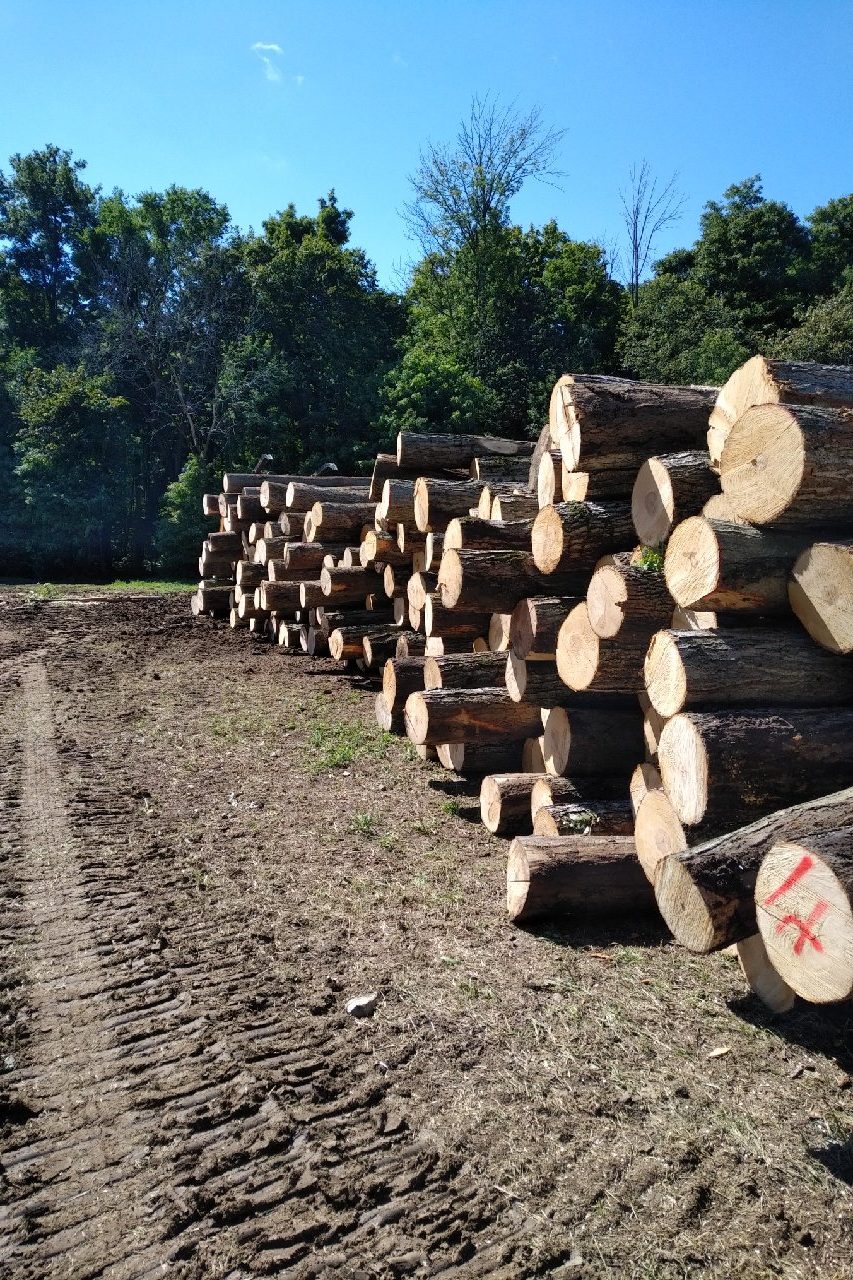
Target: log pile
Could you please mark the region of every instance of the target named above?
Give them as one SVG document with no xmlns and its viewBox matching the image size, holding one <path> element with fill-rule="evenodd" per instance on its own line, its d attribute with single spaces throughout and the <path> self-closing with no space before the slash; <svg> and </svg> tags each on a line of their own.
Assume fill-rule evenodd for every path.
<svg viewBox="0 0 853 1280">
<path fill-rule="evenodd" d="M 396 453 L 378 455 L 370 478 L 226 475 L 222 494 L 205 496 L 205 515 L 220 515 L 220 528 L 205 541 L 193 609 L 273 638 L 284 648 L 331 656 L 377 679 L 376 721 L 461 777 L 479 780 L 482 821 L 489 832 L 514 839 L 508 856 L 507 907 L 518 924 L 566 912 L 612 916 L 657 907 L 678 940 L 703 951 L 736 944 L 746 980 L 774 1007 L 788 1007 L 795 991 L 809 999 L 846 999 L 851 971 L 847 917 L 851 876 L 844 841 L 853 811 L 827 805 L 814 832 L 782 820 L 853 784 L 853 571 L 853 496 L 847 479 L 853 452 L 853 370 L 754 359 L 722 388 L 664 387 L 593 375 L 567 375 L 554 386 L 547 425 L 536 444 L 488 437 L 400 433 Z M 763 822 L 748 875 L 736 874 L 737 852 Z M 763 904 L 806 860 L 810 871 L 765 908 Z M 839 938 L 823 942 L 824 915 Z"/>
</svg>

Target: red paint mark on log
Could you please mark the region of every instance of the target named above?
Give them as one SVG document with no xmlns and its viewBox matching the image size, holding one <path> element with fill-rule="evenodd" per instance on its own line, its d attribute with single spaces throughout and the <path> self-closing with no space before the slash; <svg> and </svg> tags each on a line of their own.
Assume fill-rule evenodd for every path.
<svg viewBox="0 0 853 1280">
<path fill-rule="evenodd" d="M 793 925 L 800 931 L 793 947 L 794 955 L 801 956 L 807 940 L 817 952 L 823 952 L 823 947 L 821 942 L 811 930 L 827 911 L 829 904 L 821 899 L 815 906 L 805 921 L 790 913 L 777 923 L 776 930 L 777 934 L 781 933 L 789 924 Z"/>
<path fill-rule="evenodd" d="M 780 897 L 794 886 L 814 865 L 813 858 L 806 853 L 792 872 L 780 886 L 765 899 L 764 905 L 768 906 L 777 901 Z"/>
</svg>

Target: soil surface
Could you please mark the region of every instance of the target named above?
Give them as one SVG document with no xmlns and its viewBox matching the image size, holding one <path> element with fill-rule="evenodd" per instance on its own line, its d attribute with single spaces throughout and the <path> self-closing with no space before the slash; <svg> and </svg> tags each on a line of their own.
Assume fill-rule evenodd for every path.
<svg viewBox="0 0 853 1280">
<path fill-rule="evenodd" d="M 185 599 L 67 595 L 45 602 L 9 590 L 0 597 L 0 1275 L 11 1280 L 171 1277 L 539 1277 L 657 1280 L 853 1276 L 853 1021 L 850 1010 L 806 1008 L 776 1020 L 753 999 L 729 956 L 692 957 L 669 942 L 661 926 L 620 921 L 521 932 L 504 921 L 505 844 L 478 825 L 475 791 L 375 728 L 371 687 L 329 663 L 288 656 L 217 623 L 192 621 Z M 378 992 L 374 1017 L 348 1016 L 349 998 Z"/>
</svg>

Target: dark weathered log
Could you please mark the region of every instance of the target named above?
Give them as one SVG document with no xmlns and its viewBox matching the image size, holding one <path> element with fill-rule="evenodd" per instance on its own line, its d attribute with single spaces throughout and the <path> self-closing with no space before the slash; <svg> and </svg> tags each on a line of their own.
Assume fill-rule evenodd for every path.
<svg viewBox="0 0 853 1280">
<path fill-rule="evenodd" d="M 562 452 L 564 462 L 570 470 L 638 469 L 648 456 L 676 450 L 701 448 L 705 444 L 708 420 L 717 392 L 711 388 L 662 386 L 596 375 L 566 375 L 557 382 L 552 393 L 549 416 L 552 437 Z"/>
<path fill-rule="evenodd" d="M 426 660 L 423 656 L 397 657 L 386 660 L 383 670 L 383 681 L 382 694 L 389 709 L 402 712 L 409 695 L 424 688 L 424 669 Z"/>
<path fill-rule="evenodd" d="M 393 658 L 400 632 L 395 628 L 390 628 L 366 630 L 363 635 L 363 656 L 367 670 L 373 670 L 383 667 L 386 660 Z"/>
<path fill-rule="evenodd" d="M 492 688 L 503 690 L 505 661 L 503 656 L 490 653 L 467 653 L 438 657 L 427 657 L 424 661 L 422 687 L 426 689 L 477 689 Z"/>
<path fill-rule="evenodd" d="M 834 366 L 805 362 L 794 362 L 770 359 L 760 355 L 752 358 L 736 370 L 720 390 L 710 417 L 707 441 L 712 464 L 719 467 L 723 449 L 734 424 L 748 409 L 758 405 L 785 403 L 800 405 L 820 404 L 832 407 L 853 407 L 853 368 L 849 366 Z"/>
<path fill-rule="evenodd" d="M 757 875 L 755 898 L 758 927 L 770 960 L 784 981 L 805 1000 L 820 1004 L 853 999 L 853 821 L 831 830 L 778 840 L 763 859 Z"/>
<path fill-rule="evenodd" d="M 444 550 L 439 571 L 439 584 L 443 603 L 446 607 L 493 612 L 511 613 L 521 598 L 550 591 L 555 594 L 578 594 L 587 586 L 588 576 L 583 570 L 544 574 L 539 571 L 530 552 L 517 550 L 499 551 Z"/>
<path fill-rule="evenodd" d="M 213 555 L 220 554 L 234 560 L 242 554 L 242 540 L 239 534 L 223 532 L 212 532 L 207 535 L 204 545 Z"/>
<path fill-rule="evenodd" d="M 510 920 L 520 924 L 554 915 L 572 914 L 581 919 L 622 914 L 633 915 L 654 910 L 654 897 L 636 857 L 630 837 L 610 836 L 569 836 L 557 837 L 521 836 L 514 839 L 509 852 L 507 871 L 507 907 Z"/>
<path fill-rule="evenodd" d="M 550 774 L 564 774 L 573 778 L 595 776 L 628 778 L 643 753 L 642 716 L 637 705 L 592 707 L 588 701 L 586 706 L 552 707 L 543 714 L 545 771 Z"/>
<path fill-rule="evenodd" d="M 539 731 L 541 724 L 538 708 L 522 703 L 513 703 L 506 691 L 496 688 L 474 689 L 448 689 L 442 688 L 413 693 L 407 701 L 405 710 L 408 736 L 417 744 L 470 743 L 482 744 L 498 742 L 508 738 L 520 738 Z"/>
<path fill-rule="evenodd" d="M 637 474 L 636 466 L 626 469 L 612 469 L 588 472 L 568 470 L 564 461 L 562 469 L 562 502 L 621 500 L 630 503 Z"/>
<path fill-rule="evenodd" d="M 788 586 L 788 597 L 792 609 L 813 640 L 832 653 L 849 654 L 853 649 L 853 541 L 841 542 L 816 542 L 803 551 L 794 565 Z"/>
<path fill-rule="evenodd" d="M 468 516 L 451 520 L 444 534 L 443 549 L 470 550 L 530 550 L 533 520 L 523 520 L 507 522 Z"/>
<path fill-rule="evenodd" d="M 625 503 L 570 502 L 543 508 L 535 519 L 531 537 L 531 546 L 536 569 L 548 575 L 569 571 L 590 574 L 602 556 L 618 551 L 629 550 L 634 546 L 635 536 L 629 508 Z"/>
<path fill-rule="evenodd" d="M 661 716 L 670 717 L 685 708 L 723 706 L 828 706 L 853 703 L 853 666 L 843 657 L 826 652 L 796 630 L 783 630 L 758 627 L 700 632 L 659 631 L 651 641 L 645 663 L 645 684 L 651 703 Z"/>
<path fill-rule="evenodd" d="M 319 627 L 308 627 L 306 651 L 309 656 L 324 656 L 328 654 L 328 637 Z"/>
<path fill-rule="evenodd" d="M 625 800 L 627 794 L 625 777 L 591 777 L 571 778 L 545 774 L 538 775 L 531 791 L 531 821 L 535 822 L 536 815 L 541 808 L 564 804 L 575 804 L 579 805 L 605 803 Z"/>
<path fill-rule="evenodd" d="M 540 836 L 561 836 L 600 835 L 632 836 L 634 825 L 633 814 L 626 788 L 623 798 L 597 801 L 557 803 L 539 808 L 533 826 L 534 834 Z"/>
<path fill-rule="evenodd" d="M 237 563 L 235 577 L 236 582 L 246 590 L 254 590 L 259 586 L 265 575 L 265 567 L 258 563 L 242 560 Z"/>
<path fill-rule="evenodd" d="M 410 558 L 419 550 L 424 549 L 426 534 L 414 529 L 402 522 L 398 522 L 396 529 L 396 536 L 398 547 L 402 553 Z"/>
<path fill-rule="evenodd" d="M 558 672 L 564 683 L 572 690 L 600 693 L 637 694 L 644 688 L 644 665 L 649 643 L 649 627 L 624 625 L 615 638 L 605 639 L 595 633 L 589 620 L 587 604 L 583 602 L 572 610 L 566 618 L 558 634 L 556 658 Z"/>
<path fill-rule="evenodd" d="M 518 658 L 525 659 L 532 655 L 555 655 L 559 630 L 568 613 L 581 601 L 577 596 L 535 596 L 522 599 L 516 606 L 510 619 L 510 647 Z"/>
<path fill-rule="evenodd" d="M 499 742 L 483 744 L 467 743 L 440 744 L 437 748 L 438 761 L 446 769 L 451 770 L 464 777 L 481 777 L 490 773 L 516 770 L 521 767 L 522 742 L 518 739 L 510 739 Z"/>
<path fill-rule="evenodd" d="M 246 488 L 237 498 L 236 511 L 238 519 L 247 522 L 257 521 L 265 522 L 267 518 L 267 513 L 260 500 L 259 489 L 250 490 Z"/>
<path fill-rule="evenodd" d="M 199 610 L 204 613 L 211 613 L 217 616 L 228 616 L 231 606 L 231 598 L 232 590 L 231 585 L 212 583 L 203 580 L 199 584 L 196 595 L 199 603 Z"/>
<path fill-rule="evenodd" d="M 532 824 L 531 813 L 531 793 L 539 775 L 527 773 L 502 773 L 486 775 L 483 779 L 480 791 L 480 809 L 483 825 L 494 834 L 505 836 L 530 833 Z"/>
<path fill-rule="evenodd" d="M 853 708 L 797 708 L 775 711 L 769 709 L 678 713 L 664 724 L 658 746 L 658 766 L 664 786 L 680 821 L 687 826 L 703 823 L 709 836 L 747 824 L 767 812 L 853 785 Z"/>
<path fill-rule="evenodd" d="M 633 487 L 631 508 L 635 530 L 640 543 L 647 546 L 657 546 L 665 542 L 678 522 L 701 512 L 705 504 L 719 489 L 719 475 L 712 468 L 706 451 L 687 451 L 649 458 L 640 468 Z"/>
<path fill-rule="evenodd" d="M 320 578 L 321 588 L 331 606 L 362 603 L 367 594 L 376 593 L 382 589 L 382 579 L 376 574 L 359 566 L 348 569 L 338 568 L 331 569 L 325 568 L 321 571 Z"/>
<path fill-rule="evenodd" d="M 635 631 L 645 630 L 648 638 L 662 626 L 666 626 L 671 617 L 673 601 L 665 579 L 661 573 L 632 560 L 626 553 L 609 558 L 598 565 L 592 576 L 586 595 L 588 620 L 594 632 L 603 639 L 615 638 L 626 627 Z"/>
<path fill-rule="evenodd" d="M 490 518 L 495 521 L 499 521 L 507 523 L 522 521 L 533 520 L 537 514 L 539 509 L 538 499 L 534 495 L 525 493 L 506 493 L 493 496 L 490 513 Z"/>
<path fill-rule="evenodd" d="M 423 555 L 423 570 L 437 573 L 443 548 L 444 534 L 429 532 L 426 536 Z"/>
<path fill-rule="evenodd" d="M 423 609 L 423 628 L 428 637 L 439 636 L 449 640 L 471 641 L 477 636 L 483 635 L 488 632 L 489 614 L 483 611 L 449 608 L 444 605 L 439 594 L 435 593 L 426 598 Z"/>
<path fill-rule="evenodd" d="M 695 516 L 679 524 L 673 532 L 667 547 L 664 569 L 666 581 L 673 598 L 682 607 L 705 611 L 749 612 L 761 615 L 787 614 L 789 607 L 787 593 L 788 577 L 804 545 L 804 537 L 775 531 Z"/>
<path fill-rule="evenodd" d="M 530 465 L 530 459 L 526 457 L 503 457 L 498 454 L 473 458 L 469 467 L 469 478 L 489 483 L 502 481 L 524 486 L 528 484 Z"/>
<path fill-rule="evenodd" d="M 721 487 L 726 498 L 740 518 L 759 525 L 772 525 L 778 529 L 812 530 L 822 527 L 848 531 L 853 525 L 853 488 L 848 484 L 853 457 L 853 410 L 797 405 L 761 405 L 747 410 L 732 428 L 721 457 Z"/>
<path fill-rule="evenodd" d="M 399 636 L 395 655 L 397 659 L 404 659 L 410 657 L 425 656 L 426 638 L 423 634 L 407 631 Z"/>
<path fill-rule="evenodd" d="M 386 732 L 401 734 L 405 733 L 405 721 L 402 709 L 389 708 L 381 692 L 376 694 L 374 703 L 375 715 L 379 727 Z"/>
<path fill-rule="evenodd" d="M 474 458 L 495 455 L 503 457 L 528 457 L 533 453 L 533 442 L 474 435 L 443 435 L 400 432 L 397 439 L 397 462 L 401 466 L 427 474 L 436 468 L 468 468 Z"/>
<path fill-rule="evenodd" d="M 772 813 L 750 825 L 666 857 L 657 868 L 655 887 L 659 910 L 677 940 L 695 952 L 706 953 L 750 937 L 758 931 L 755 906 L 755 888 L 758 871 L 764 857 L 778 840 L 803 841 L 849 825 L 853 819 L 853 787 L 843 791 Z"/>
<path fill-rule="evenodd" d="M 221 515 L 219 505 L 219 494 L 204 494 L 202 498 L 202 512 L 205 517 L 218 517 Z"/>
<path fill-rule="evenodd" d="M 486 485 L 476 481 L 456 481 L 436 480 L 424 475 L 415 482 L 414 495 L 415 525 L 422 534 L 430 531 L 443 532 L 451 519 L 467 516 L 471 507 L 477 504 Z"/>
</svg>

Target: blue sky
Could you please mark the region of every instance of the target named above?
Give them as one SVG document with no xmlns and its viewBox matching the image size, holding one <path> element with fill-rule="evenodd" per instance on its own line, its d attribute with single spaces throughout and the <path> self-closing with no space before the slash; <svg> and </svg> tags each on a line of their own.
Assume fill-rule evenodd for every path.
<svg viewBox="0 0 853 1280">
<path fill-rule="evenodd" d="M 264 217 L 293 201 L 301 211 L 314 211 L 317 197 L 334 185 L 341 203 L 355 210 L 353 237 L 376 263 L 383 283 L 395 284 L 416 253 L 399 216 L 422 145 L 451 139 L 474 94 L 493 93 L 525 110 L 539 106 L 546 124 L 566 130 L 557 163 L 565 173 L 558 188 L 533 184 L 516 199 L 513 215 L 524 224 L 555 218 L 572 235 L 611 244 L 620 235 L 619 193 L 632 163 L 645 158 L 664 179 L 677 169 L 686 202 L 682 219 L 660 242 L 659 251 L 694 240 L 702 205 L 734 181 L 760 171 L 767 195 L 784 199 L 803 217 L 826 199 L 853 191 L 853 0 L 600 0 L 395 0 L 245 0 L 241 3 L 218 0 L 0 0 L 0 167 L 10 155 L 54 142 L 88 161 L 88 181 L 131 193 L 178 184 L 203 187 L 227 204 L 237 224 L 259 227 Z"/>
</svg>

